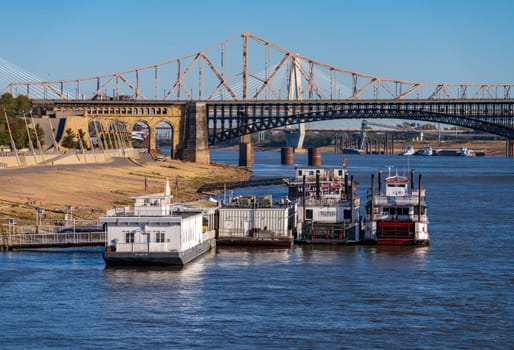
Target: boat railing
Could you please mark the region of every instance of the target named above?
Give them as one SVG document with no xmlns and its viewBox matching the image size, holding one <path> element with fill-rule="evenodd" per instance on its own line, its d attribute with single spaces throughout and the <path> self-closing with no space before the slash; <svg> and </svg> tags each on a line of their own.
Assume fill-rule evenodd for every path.
<svg viewBox="0 0 514 350">
<path fill-rule="evenodd" d="M 394 205 L 410 206 L 414 206 L 419 204 L 419 200 L 417 196 L 407 196 L 399 197 L 387 196 L 383 195 L 385 196 L 374 196 L 373 200 L 373 204 L 381 206 Z M 423 197 L 421 203 L 421 204 L 425 206 L 425 202 Z"/>
<path fill-rule="evenodd" d="M 0 235 L 0 245 L 13 248 L 18 248 L 31 247 L 35 248 L 40 247 L 55 247 L 78 246 L 103 245 L 105 244 L 105 232 L 78 232 L 72 233 L 42 233 L 20 234 L 12 234 Z"/>
<path fill-rule="evenodd" d="M 131 207 L 123 207 L 121 208 L 114 208 L 107 211 L 106 215 L 109 216 L 133 216 L 134 212 L 134 209 Z"/>
<path fill-rule="evenodd" d="M 339 198 L 330 197 L 328 198 L 324 197 L 320 198 L 310 197 L 305 198 L 305 205 L 316 206 L 341 206 L 350 205 L 350 198 L 344 196 Z M 353 199 L 355 205 L 360 205 L 360 199 L 358 196 L 354 196 Z M 300 206 L 303 205 L 303 201 L 301 199 L 299 203 Z"/>
<path fill-rule="evenodd" d="M 215 238 L 216 230 L 208 230 L 203 232 L 203 239 L 206 240 L 213 239 Z"/>
<path fill-rule="evenodd" d="M 397 196 L 394 198 L 403 198 L 414 197 L 418 198 L 419 196 L 419 192 L 416 188 L 416 190 L 410 191 L 407 192 L 405 196 Z M 393 196 L 387 196 L 385 192 L 381 191 L 383 192 L 373 194 L 376 197 L 382 197 L 386 198 L 391 197 L 395 197 Z M 426 197 L 426 189 L 422 188 L 421 191 L 421 197 L 424 198 Z M 369 191 L 368 190 L 367 195 L 369 199 L 370 195 Z"/>
<path fill-rule="evenodd" d="M 260 239 L 273 239 L 283 237 L 290 237 L 289 231 L 285 230 L 276 230 L 272 231 L 270 230 L 266 230 L 252 229 L 246 232 L 240 229 L 234 228 L 232 229 L 227 228 L 219 230 L 219 237 L 246 237 Z"/>
<path fill-rule="evenodd" d="M 169 252 L 177 249 L 176 248 L 167 243 L 146 242 L 136 243 L 137 242 L 131 243 L 121 243 L 117 242 L 115 246 L 116 252 L 138 252 L 142 253 L 147 252 Z"/>
</svg>

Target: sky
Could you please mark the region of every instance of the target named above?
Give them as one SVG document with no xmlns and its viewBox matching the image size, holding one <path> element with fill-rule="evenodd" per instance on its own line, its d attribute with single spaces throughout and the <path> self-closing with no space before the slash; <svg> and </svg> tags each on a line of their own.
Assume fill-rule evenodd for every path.
<svg viewBox="0 0 514 350">
<path fill-rule="evenodd" d="M 244 32 L 250 32 L 286 49 L 341 68 L 386 78 L 435 83 L 514 83 L 514 1 L 508 0 L 429 0 L 316 0 L 266 0 L 252 1 L 218 0 L 175 1 L 95 0 L 84 1 L 28 0 L 3 2 L 0 15 L 0 27 L 3 34 L 0 43 L 0 57 L 17 65 L 45 80 L 67 79 L 106 74 L 156 63 L 196 52 Z"/>
</svg>

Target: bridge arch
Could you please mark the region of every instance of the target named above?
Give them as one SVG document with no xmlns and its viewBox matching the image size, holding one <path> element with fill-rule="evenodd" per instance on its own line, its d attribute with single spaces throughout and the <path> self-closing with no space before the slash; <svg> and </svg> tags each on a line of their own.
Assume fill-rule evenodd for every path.
<svg viewBox="0 0 514 350">
<path fill-rule="evenodd" d="M 156 147 L 157 151 L 158 150 L 162 153 L 168 154 L 174 160 L 176 153 L 176 146 L 174 138 L 174 129 L 173 124 L 168 121 L 162 121 L 157 123 L 155 129 L 154 135 Z"/>
<path fill-rule="evenodd" d="M 129 130 L 131 131 L 131 136 L 133 144 L 135 144 L 139 147 L 145 149 L 150 149 L 150 140 L 152 136 L 149 125 L 143 120 L 135 122 L 128 123 Z"/>
<path fill-rule="evenodd" d="M 514 100 L 481 101 L 466 102 L 458 101 L 392 101 L 376 100 L 378 101 L 326 101 L 322 102 L 266 103 L 229 104 L 215 103 L 208 106 L 209 129 L 209 144 L 213 144 L 260 131 L 307 122 L 356 119 L 394 119 L 427 121 L 459 126 L 482 131 L 514 140 Z"/>
</svg>

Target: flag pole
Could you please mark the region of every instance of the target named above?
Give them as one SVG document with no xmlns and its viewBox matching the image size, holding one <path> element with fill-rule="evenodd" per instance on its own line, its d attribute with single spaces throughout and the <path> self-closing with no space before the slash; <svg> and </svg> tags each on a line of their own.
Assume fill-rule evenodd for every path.
<svg viewBox="0 0 514 350">
<path fill-rule="evenodd" d="M 175 202 L 179 201 L 178 200 L 178 175 L 176 175 L 175 186 L 175 195 L 176 197 Z"/>
</svg>

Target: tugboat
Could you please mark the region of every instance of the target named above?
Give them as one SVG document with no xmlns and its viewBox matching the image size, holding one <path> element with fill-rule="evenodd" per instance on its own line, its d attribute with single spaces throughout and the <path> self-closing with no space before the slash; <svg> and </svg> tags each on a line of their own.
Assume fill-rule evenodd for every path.
<svg viewBox="0 0 514 350">
<path fill-rule="evenodd" d="M 204 230 L 203 225 L 204 216 L 200 210 L 185 210 L 179 205 L 170 203 L 172 196 L 170 192 L 169 182 L 166 181 L 165 193 L 151 194 L 132 197 L 135 206 L 108 210 L 106 216 L 100 218 L 99 222 L 105 226 L 107 244 L 103 256 L 107 266 L 182 266 L 210 250 L 215 244 L 215 230 Z"/>
<path fill-rule="evenodd" d="M 360 239 L 359 220 L 360 198 L 355 195 L 355 185 L 352 177 L 348 176 L 345 163 L 342 168 L 314 167 L 299 167 L 295 169 L 295 177 L 283 180 L 288 186 L 288 198 L 298 204 L 297 211 L 298 219 L 296 243 L 323 244 L 344 244 L 357 243 Z"/>
<path fill-rule="evenodd" d="M 219 220 L 218 227 L 218 233 L 216 238 L 218 246 L 241 246 L 265 248 L 292 248 L 294 241 L 293 232 L 296 225 L 296 206 L 293 202 L 282 200 L 277 203 L 273 203 L 271 194 L 257 198 L 253 196 L 239 196 L 232 198 L 218 209 Z"/>
<path fill-rule="evenodd" d="M 382 186 L 381 182 L 382 172 L 378 172 L 378 190 L 375 194 L 374 185 L 374 173 L 371 177 L 371 191 L 369 199 L 366 205 L 366 214 L 364 240 L 369 243 L 380 245 L 429 245 L 428 225 L 427 206 L 425 200 L 426 190 L 421 187 L 421 174 L 419 177 L 417 190 L 414 189 L 414 171 L 411 171 L 410 188 L 408 177 L 396 175 L 391 176 L 391 174 L 384 180 L 385 190 L 385 194 L 382 190 Z"/>
</svg>

